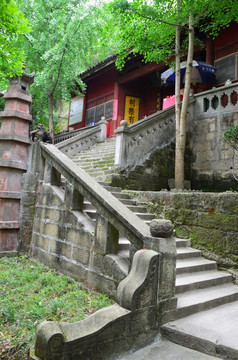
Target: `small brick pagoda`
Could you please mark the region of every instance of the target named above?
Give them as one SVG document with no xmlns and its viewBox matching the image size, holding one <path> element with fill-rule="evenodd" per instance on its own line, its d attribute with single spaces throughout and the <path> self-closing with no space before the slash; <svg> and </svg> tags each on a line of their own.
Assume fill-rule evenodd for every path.
<svg viewBox="0 0 238 360">
<path fill-rule="evenodd" d="M 29 110 L 32 100 L 29 94 L 29 87 L 34 81 L 34 74 L 28 74 L 24 72 L 21 77 L 10 78 L 10 87 L 4 97 L 5 103 L 5 107 L 4 111 L 0 112 L 1 125 L 0 132 L 0 257 L 7 253 L 16 252 L 18 244 L 20 202 L 21 194 L 22 178 L 23 174 L 27 171 L 31 140 L 30 139 L 30 124 L 32 120 Z"/>
</svg>

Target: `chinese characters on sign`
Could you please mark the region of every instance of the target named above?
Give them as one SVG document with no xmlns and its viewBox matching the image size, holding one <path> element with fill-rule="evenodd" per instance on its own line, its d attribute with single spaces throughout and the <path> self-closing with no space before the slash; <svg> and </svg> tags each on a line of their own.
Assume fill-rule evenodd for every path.
<svg viewBox="0 0 238 360">
<path fill-rule="evenodd" d="M 125 99 L 125 105 L 124 118 L 128 123 L 128 125 L 130 125 L 139 120 L 139 114 L 140 98 L 132 96 L 126 96 Z"/>
</svg>

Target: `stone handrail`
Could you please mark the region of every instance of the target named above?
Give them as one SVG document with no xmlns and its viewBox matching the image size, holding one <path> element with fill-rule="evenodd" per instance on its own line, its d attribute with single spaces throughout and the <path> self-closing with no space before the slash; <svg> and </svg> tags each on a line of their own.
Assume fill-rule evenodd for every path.
<svg viewBox="0 0 238 360">
<path fill-rule="evenodd" d="M 238 83 L 230 84 L 220 87 L 216 88 L 194 95 L 195 101 L 196 99 L 195 106 L 195 111 L 196 119 L 207 117 L 214 117 L 219 115 L 217 114 L 224 114 L 238 111 Z"/>
<path fill-rule="evenodd" d="M 82 129 L 78 132 L 74 133 L 74 135 L 63 141 L 57 143 L 56 147 L 69 156 L 70 156 L 80 151 L 84 150 L 98 142 L 104 141 L 106 138 L 107 121 L 106 121 L 102 117 L 102 120 L 96 125 Z M 68 133 L 69 134 L 72 132 Z"/>
<path fill-rule="evenodd" d="M 110 193 L 94 179 L 86 173 L 64 154 L 58 149 L 54 145 L 41 143 L 41 155 L 43 159 L 44 169 L 44 178 L 45 182 L 49 182 L 53 185 L 60 186 L 61 182 L 61 174 L 66 179 L 65 202 L 68 203 L 72 210 L 82 210 L 84 196 L 95 207 L 98 213 L 96 224 L 95 235 L 98 237 L 99 245 L 103 251 L 108 252 L 108 248 L 113 246 L 108 239 L 109 235 L 104 233 L 107 227 L 109 234 L 114 234 L 115 238 L 112 242 L 116 240 L 118 231 L 124 236 L 128 238 L 136 250 L 141 249 L 147 238 L 151 236 L 148 225 L 144 223 L 123 204 Z M 111 249 L 111 253 L 116 252 Z M 110 226 L 106 225 L 109 221 Z"/>
<path fill-rule="evenodd" d="M 81 360 L 94 356 L 95 360 L 103 359 L 112 354 L 117 350 L 131 345 L 132 342 L 126 343 L 128 337 L 133 338 L 134 343 L 144 337 L 145 332 L 152 332 L 161 324 L 172 319 L 171 315 L 176 310 L 175 285 L 176 247 L 171 221 L 162 220 L 154 220 L 149 227 L 123 204 L 96 181 L 85 172 L 55 146 L 37 142 L 34 146 L 33 162 L 32 172 L 40 174 L 41 179 L 55 187 L 61 187 L 61 177 L 65 177 L 65 188 L 64 203 L 67 211 L 83 211 L 84 196 L 97 209 L 97 215 L 95 227 L 95 234 L 94 251 L 103 254 L 116 254 L 119 236 L 119 232 L 131 242 L 130 255 L 132 266 L 129 276 L 120 283 L 117 292 L 117 300 L 119 304 L 99 311 L 84 321 L 69 325 L 64 325 L 52 322 L 44 322 L 38 327 L 35 354 L 31 359 L 38 360 L 45 360 L 55 358 L 64 360 L 68 356 Z M 105 344 L 108 340 L 112 346 L 108 346 L 105 354 Z M 127 331 L 121 331 L 121 322 Z"/>
<path fill-rule="evenodd" d="M 87 128 L 83 127 L 85 128 L 81 128 L 76 130 L 65 132 L 58 134 L 57 133 L 54 137 L 54 144 L 57 144 L 61 142 L 71 138 L 86 130 Z"/>
<path fill-rule="evenodd" d="M 134 255 L 131 271 L 127 278 L 122 281 L 117 290 L 117 303 L 111 306 L 100 310 L 90 316 L 86 319 L 72 324 L 60 324 L 56 322 L 46 321 L 40 324 L 37 328 L 37 334 L 35 346 L 35 354 L 29 359 L 34 360 L 46 360 L 55 359 L 59 360 L 70 359 L 75 359 L 80 360 L 91 359 L 98 360 L 107 359 L 113 354 L 130 349 L 132 344 L 141 346 L 144 342 L 149 342 L 158 331 L 158 327 L 163 321 L 163 312 L 160 311 L 157 301 L 157 295 L 159 287 L 158 279 L 159 275 L 160 259 L 160 255 L 156 252 L 152 250 L 140 250 Z"/>
<path fill-rule="evenodd" d="M 175 107 L 173 106 L 149 116 L 144 119 L 139 121 L 127 127 L 127 122 L 123 120 L 120 127 L 116 129 L 117 136 L 116 139 L 116 144 L 115 165 L 123 169 L 129 166 L 130 167 L 137 165 L 143 164 L 151 153 L 158 146 L 163 147 L 171 143 L 175 138 Z M 189 106 L 189 120 L 192 116 L 194 99 L 190 97 Z"/>
<path fill-rule="evenodd" d="M 154 226 L 151 228 L 95 180 L 52 144 L 35 143 L 38 148 L 33 149 L 37 155 L 41 154 L 41 161 L 36 157 L 33 168 L 33 172 L 40 173 L 45 182 L 49 183 L 53 186 L 61 187 L 61 175 L 65 178 L 66 182 L 65 187 L 65 196 L 64 200 L 66 208 L 70 211 L 83 211 L 83 202 L 85 198 L 97 209 L 97 216 L 95 226 L 95 250 L 103 254 L 117 254 L 118 248 L 119 233 L 128 239 L 131 243 L 130 250 L 131 261 L 136 251 L 143 248 L 154 250 L 161 254 L 160 283 L 160 294 L 161 298 L 172 297 L 174 294 L 176 252 L 176 246 L 171 229 L 172 225 L 168 225 L 169 229 L 165 236 L 164 230 L 161 232 L 154 233 Z M 162 229 L 166 220 L 162 220 L 163 225 L 154 225 Z M 171 271 L 167 272 L 170 267 Z"/>
</svg>

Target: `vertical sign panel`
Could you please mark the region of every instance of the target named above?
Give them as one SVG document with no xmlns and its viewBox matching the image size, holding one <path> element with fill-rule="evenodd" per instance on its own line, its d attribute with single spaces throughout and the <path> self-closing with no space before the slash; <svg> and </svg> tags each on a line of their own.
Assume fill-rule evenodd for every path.
<svg viewBox="0 0 238 360">
<path fill-rule="evenodd" d="M 69 125 L 82 122 L 83 112 L 84 98 L 79 96 L 74 98 L 73 97 L 70 107 L 70 112 L 69 121 Z"/>
<path fill-rule="evenodd" d="M 140 99 L 139 97 L 129 96 L 125 96 L 125 105 L 124 118 L 128 123 L 128 125 L 130 125 L 139 120 L 140 101 Z"/>
</svg>

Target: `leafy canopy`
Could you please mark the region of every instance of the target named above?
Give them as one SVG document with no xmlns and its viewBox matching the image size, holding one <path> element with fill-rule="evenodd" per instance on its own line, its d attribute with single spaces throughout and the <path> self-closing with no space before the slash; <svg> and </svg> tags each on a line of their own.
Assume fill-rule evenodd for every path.
<svg viewBox="0 0 238 360">
<path fill-rule="evenodd" d="M 34 106 L 34 111 L 33 116 L 36 121 L 42 121 L 47 118 L 49 96 L 53 96 L 54 106 L 58 99 L 70 100 L 72 93 L 78 93 L 78 89 L 84 90 L 85 86 L 78 75 L 87 69 L 87 67 L 100 59 L 99 39 L 102 26 L 106 20 L 102 14 L 103 8 L 95 3 L 85 0 L 75 1 L 77 0 L 25 0 L 23 10 L 26 16 L 31 22 L 32 32 L 26 36 L 25 49 L 27 68 L 28 72 L 35 71 L 35 82 L 31 87 L 31 92 L 33 96 Z"/>
<path fill-rule="evenodd" d="M 24 58 L 24 54 L 23 50 L 21 46 L 22 35 L 30 31 L 30 26 L 23 13 L 19 9 L 17 5 L 17 1 L 13 0 L 0 0 L 0 22 L 1 26 L 0 31 L 0 83 L 5 83 L 8 76 L 20 75 L 22 71 L 22 62 Z"/>
<path fill-rule="evenodd" d="M 176 25 L 179 25 L 181 32 L 181 55 L 186 55 L 188 45 L 187 40 L 189 15 L 193 15 L 194 26 L 201 32 L 207 35 L 211 34 L 216 36 L 221 28 L 229 25 L 232 20 L 238 21 L 238 10 L 237 1 L 229 0 L 225 2 L 218 0 L 179 0 L 179 9 L 177 0 L 152 0 L 148 1 L 142 0 L 115 0 L 109 4 L 108 7 L 112 17 L 111 23 L 106 28 L 107 33 L 111 31 L 111 36 L 116 36 L 116 40 L 118 47 L 119 56 L 117 64 L 120 69 L 123 66 L 126 58 L 132 48 L 134 53 L 143 55 L 145 62 L 167 62 L 173 58 L 174 54 Z"/>
</svg>

